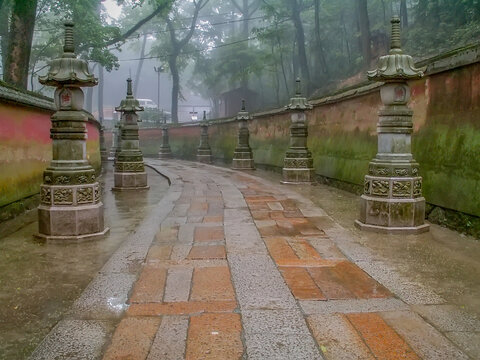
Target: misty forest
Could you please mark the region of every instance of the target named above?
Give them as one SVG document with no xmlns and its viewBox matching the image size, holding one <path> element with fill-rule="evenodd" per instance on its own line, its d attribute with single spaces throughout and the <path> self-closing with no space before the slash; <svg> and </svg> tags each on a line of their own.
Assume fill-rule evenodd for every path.
<svg viewBox="0 0 480 360">
<path fill-rule="evenodd" d="M 374 66 L 378 57 L 388 52 L 391 15 L 399 15 L 402 22 L 402 38 L 404 49 L 417 60 L 437 55 L 449 50 L 475 43 L 480 35 L 480 1 L 474 0 L 119 0 L 36 0 L 24 1 L 0 0 L 1 72 L 4 82 L 13 86 L 49 95 L 51 90 L 40 86 L 37 77 L 46 71 L 48 61 L 61 53 L 63 20 L 72 19 L 75 23 L 76 53 L 89 61 L 90 67 L 100 81 L 99 90 L 87 90 L 85 108 L 103 118 L 104 96 L 116 92 L 116 87 L 103 86 L 103 78 L 119 70 L 128 62 L 128 73 L 132 78 L 136 94 L 147 88 L 146 82 L 156 77 L 152 66 L 168 80 L 168 88 L 162 87 L 162 99 L 169 102 L 161 107 L 171 112 L 171 122 L 178 122 L 179 102 L 185 101 L 185 88 L 209 102 L 212 116 L 219 115 L 216 111 L 220 94 L 230 93 L 252 99 L 250 108 L 264 109 L 282 106 L 295 90 L 295 78 L 301 78 L 304 92 L 311 98 L 364 81 L 366 71 Z M 144 97 L 157 100 L 157 90 L 154 84 L 150 91 L 144 90 Z M 121 10 L 118 16 L 112 16 L 107 6 L 108 1 Z"/>
</svg>

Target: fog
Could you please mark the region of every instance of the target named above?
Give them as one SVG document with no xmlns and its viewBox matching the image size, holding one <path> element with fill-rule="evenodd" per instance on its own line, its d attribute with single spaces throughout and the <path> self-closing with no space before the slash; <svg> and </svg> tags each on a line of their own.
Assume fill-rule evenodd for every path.
<svg viewBox="0 0 480 360">
<path fill-rule="evenodd" d="M 366 71 L 375 68 L 379 57 L 389 52 L 390 45 L 391 17 L 398 16 L 402 21 L 402 49 L 416 60 L 424 60 L 458 48 L 477 44 L 480 33 L 480 12 L 476 0 L 455 1 L 405 0 L 111 0 L 62 0 L 31 0 L 26 8 L 18 10 L 13 0 L 0 0 L 1 71 L 3 80 L 11 85 L 51 96 L 52 90 L 38 84 L 38 75 L 46 73 L 48 61 L 60 56 L 62 51 L 64 19 L 75 21 L 76 54 L 88 61 L 91 69 L 104 85 L 86 91 L 86 108 L 100 118 L 107 119 L 113 117 L 113 110 L 125 95 L 127 77 L 133 78 L 136 98 L 152 100 L 159 110 L 170 114 L 173 122 L 186 122 L 206 111 L 209 118 L 229 117 L 238 112 L 242 98 L 246 100 L 248 109 L 255 110 L 282 107 L 294 93 L 296 78 L 302 80 L 302 93 L 311 99 L 366 81 Z M 157 74 L 153 68 L 162 68 L 159 92 Z M 16 37 L 18 32 L 33 36 Z M 21 22 L 12 20 L 21 15 Z"/>
</svg>

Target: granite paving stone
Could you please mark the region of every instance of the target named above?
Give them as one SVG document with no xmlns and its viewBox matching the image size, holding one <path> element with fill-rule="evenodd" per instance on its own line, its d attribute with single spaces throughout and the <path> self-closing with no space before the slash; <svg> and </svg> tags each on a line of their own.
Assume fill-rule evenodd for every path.
<svg viewBox="0 0 480 360">
<path fill-rule="evenodd" d="M 298 192 L 299 187 L 281 185 L 255 175 L 209 165 L 179 161 L 148 160 L 148 165 L 170 178 L 171 190 L 118 249 L 74 304 L 66 319 L 59 322 L 31 358 L 38 359 L 58 358 L 105 359 L 256 359 L 260 360 L 317 359 L 339 360 L 408 359 L 468 359 L 479 355 L 480 321 L 455 305 L 449 304 L 423 284 L 407 278 L 380 258 L 378 253 L 358 240 L 358 234 L 345 229 L 324 211 Z"/>
</svg>

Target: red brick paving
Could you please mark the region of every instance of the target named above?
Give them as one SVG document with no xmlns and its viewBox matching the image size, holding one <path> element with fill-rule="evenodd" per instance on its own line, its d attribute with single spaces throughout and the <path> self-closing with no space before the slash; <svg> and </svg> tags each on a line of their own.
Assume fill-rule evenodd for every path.
<svg viewBox="0 0 480 360">
<path fill-rule="evenodd" d="M 193 246 L 187 258 L 195 260 L 210 259 L 226 259 L 226 253 L 224 245 L 208 245 L 206 246 Z"/>
<path fill-rule="evenodd" d="M 213 359 L 217 360 L 226 359 L 233 360 L 242 358 L 243 350 L 243 345 L 241 339 L 241 334 L 242 328 L 239 314 L 204 314 L 197 316 L 191 316 L 189 325 L 186 355 L 187 360 Z"/>
<path fill-rule="evenodd" d="M 217 226 L 201 227 L 197 226 L 195 229 L 194 237 L 194 241 L 197 242 L 220 241 L 224 240 L 224 235 L 223 226 Z"/>
<path fill-rule="evenodd" d="M 151 345 L 161 322 L 161 318 L 148 318 L 126 317 L 120 323 L 117 327 L 113 336 L 112 341 L 103 358 L 105 360 L 117 360 L 121 359 L 136 360 L 141 360 L 146 359 Z"/>
<path fill-rule="evenodd" d="M 313 280 L 307 270 L 303 268 L 290 268 L 280 267 L 280 271 L 295 298 L 302 300 L 326 300 L 326 298 L 319 288 Z"/>
<path fill-rule="evenodd" d="M 162 300 L 165 284 L 167 271 L 163 268 L 156 268 L 147 266 L 145 267 L 136 283 L 132 294 L 130 298 L 130 303 L 142 303 L 161 302 Z"/>
<path fill-rule="evenodd" d="M 405 341 L 389 326 L 385 322 L 378 314 L 372 313 L 362 313 L 358 314 L 351 314 L 345 315 L 360 334 L 369 348 L 375 356 L 376 359 L 383 360 L 415 360 L 420 359 Z"/>
<path fill-rule="evenodd" d="M 226 301 L 235 300 L 235 296 L 231 280 L 230 269 L 226 266 L 224 267 L 219 267 L 197 268 L 194 270 L 193 277 L 193 285 L 190 299 L 193 301 Z"/>
</svg>

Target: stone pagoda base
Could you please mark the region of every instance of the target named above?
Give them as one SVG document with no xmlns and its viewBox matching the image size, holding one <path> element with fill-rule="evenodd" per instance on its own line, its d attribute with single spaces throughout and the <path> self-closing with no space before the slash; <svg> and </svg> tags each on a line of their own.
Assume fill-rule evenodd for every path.
<svg viewBox="0 0 480 360">
<path fill-rule="evenodd" d="M 98 183 L 79 185 L 67 186 L 54 186 L 42 185 L 41 190 L 42 204 L 38 207 L 39 227 L 39 233 L 34 235 L 38 238 L 47 241 L 80 241 L 93 240 L 101 237 L 109 232 L 109 228 L 105 228 L 103 214 L 103 203 L 100 202 L 99 187 Z"/>
<path fill-rule="evenodd" d="M 391 234 L 418 234 L 429 230 L 429 225 L 424 223 L 425 217 L 425 199 L 421 195 L 421 177 L 380 177 L 367 175 L 365 178 L 365 193 L 361 196 L 360 209 L 360 218 L 354 222 L 358 228 L 375 232 Z M 406 173 L 410 169 L 397 169 L 397 172 L 401 170 Z"/>
<path fill-rule="evenodd" d="M 117 191 L 140 190 L 145 190 L 150 188 L 147 184 L 147 172 L 141 172 L 139 173 L 114 173 L 114 186 L 111 190 Z"/>
<path fill-rule="evenodd" d="M 197 153 L 197 161 L 203 163 L 211 164 L 212 162 L 212 158 L 211 151 L 209 150 L 198 150 Z"/>
<path fill-rule="evenodd" d="M 315 172 L 313 166 L 313 160 L 310 156 L 306 158 L 285 158 L 284 163 L 284 168 L 282 169 L 283 179 L 280 183 L 287 184 L 311 184 L 315 182 Z"/>
<path fill-rule="evenodd" d="M 167 147 L 161 147 L 158 154 L 158 159 L 171 159 L 172 157 L 172 153 L 170 148 L 169 146 Z"/>
<path fill-rule="evenodd" d="M 232 169 L 237 170 L 255 170 L 254 160 L 253 160 L 251 151 L 244 151 L 246 152 L 235 151 L 234 156 L 232 160 Z"/>
<path fill-rule="evenodd" d="M 147 184 L 147 174 L 144 170 L 144 166 L 143 163 L 122 163 L 116 162 L 116 169 L 125 169 L 129 167 L 132 168 L 138 169 L 141 171 L 123 171 L 125 172 L 115 171 L 114 174 L 114 187 L 111 189 L 115 191 L 136 190 L 145 190 L 150 188 Z"/>
</svg>

